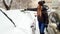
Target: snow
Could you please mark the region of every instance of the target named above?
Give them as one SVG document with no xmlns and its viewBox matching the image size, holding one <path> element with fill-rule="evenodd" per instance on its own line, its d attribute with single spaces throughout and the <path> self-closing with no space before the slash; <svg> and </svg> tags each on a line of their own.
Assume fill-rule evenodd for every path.
<svg viewBox="0 0 60 34">
<path fill-rule="evenodd" d="M 2 34 L 9 31 L 9 30 L 14 29 L 14 25 L 4 16 L 4 13 L 3 15 L 1 11 L 0 14 L 0 34 Z"/>
</svg>

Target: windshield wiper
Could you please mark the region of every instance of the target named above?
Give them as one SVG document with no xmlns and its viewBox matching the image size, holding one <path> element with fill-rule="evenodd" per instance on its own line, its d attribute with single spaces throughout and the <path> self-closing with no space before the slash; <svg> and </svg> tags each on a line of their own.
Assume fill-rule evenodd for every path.
<svg viewBox="0 0 60 34">
<path fill-rule="evenodd" d="M 8 15 L 0 9 L 1 12 L 13 23 L 15 27 L 16 27 L 16 26 L 12 19 L 8 17 Z"/>
</svg>

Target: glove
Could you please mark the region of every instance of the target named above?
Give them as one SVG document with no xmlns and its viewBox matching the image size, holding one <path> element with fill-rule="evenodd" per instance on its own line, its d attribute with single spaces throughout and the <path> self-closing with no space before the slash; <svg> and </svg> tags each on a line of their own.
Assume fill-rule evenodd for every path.
<svg viewBox="0 0 60 34">
<path fill-rule="evenodd" d="M 31 26 L 31 28 L 33 27 L 35 26 Z"/>
</svg>

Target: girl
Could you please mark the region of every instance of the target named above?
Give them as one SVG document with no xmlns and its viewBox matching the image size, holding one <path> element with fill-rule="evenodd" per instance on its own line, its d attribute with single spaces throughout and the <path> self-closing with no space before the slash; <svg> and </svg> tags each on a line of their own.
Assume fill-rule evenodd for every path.
<svg viewBox="0 0 60 34">
<path fill-rule="evenodd" d="M 37 12 L 37 16 L 38 22 L 40 33 L 40 34 L 44 34 L 44 29 L 47 25 L 45 24 L 48 24 L 48 16 L 47 11 L 43 11 L 45 12 L 41 11 L 44 9 L 42 9 L 43 5 L 45 2 L 46 1 L 39 1 L 38 3 Z"/>
</svg>

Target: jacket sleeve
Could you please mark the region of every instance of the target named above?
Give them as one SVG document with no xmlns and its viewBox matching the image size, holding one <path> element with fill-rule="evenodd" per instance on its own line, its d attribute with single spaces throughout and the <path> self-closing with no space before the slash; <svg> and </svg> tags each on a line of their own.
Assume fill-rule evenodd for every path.
<svg viewBox="0 0 60 34">
<path fill-rule="evenodd" d="M 49 22 L 49 20 L 48 13 L 45 14 L 46 18 L 45 23 L 48 24 Z"/>
</svg>

